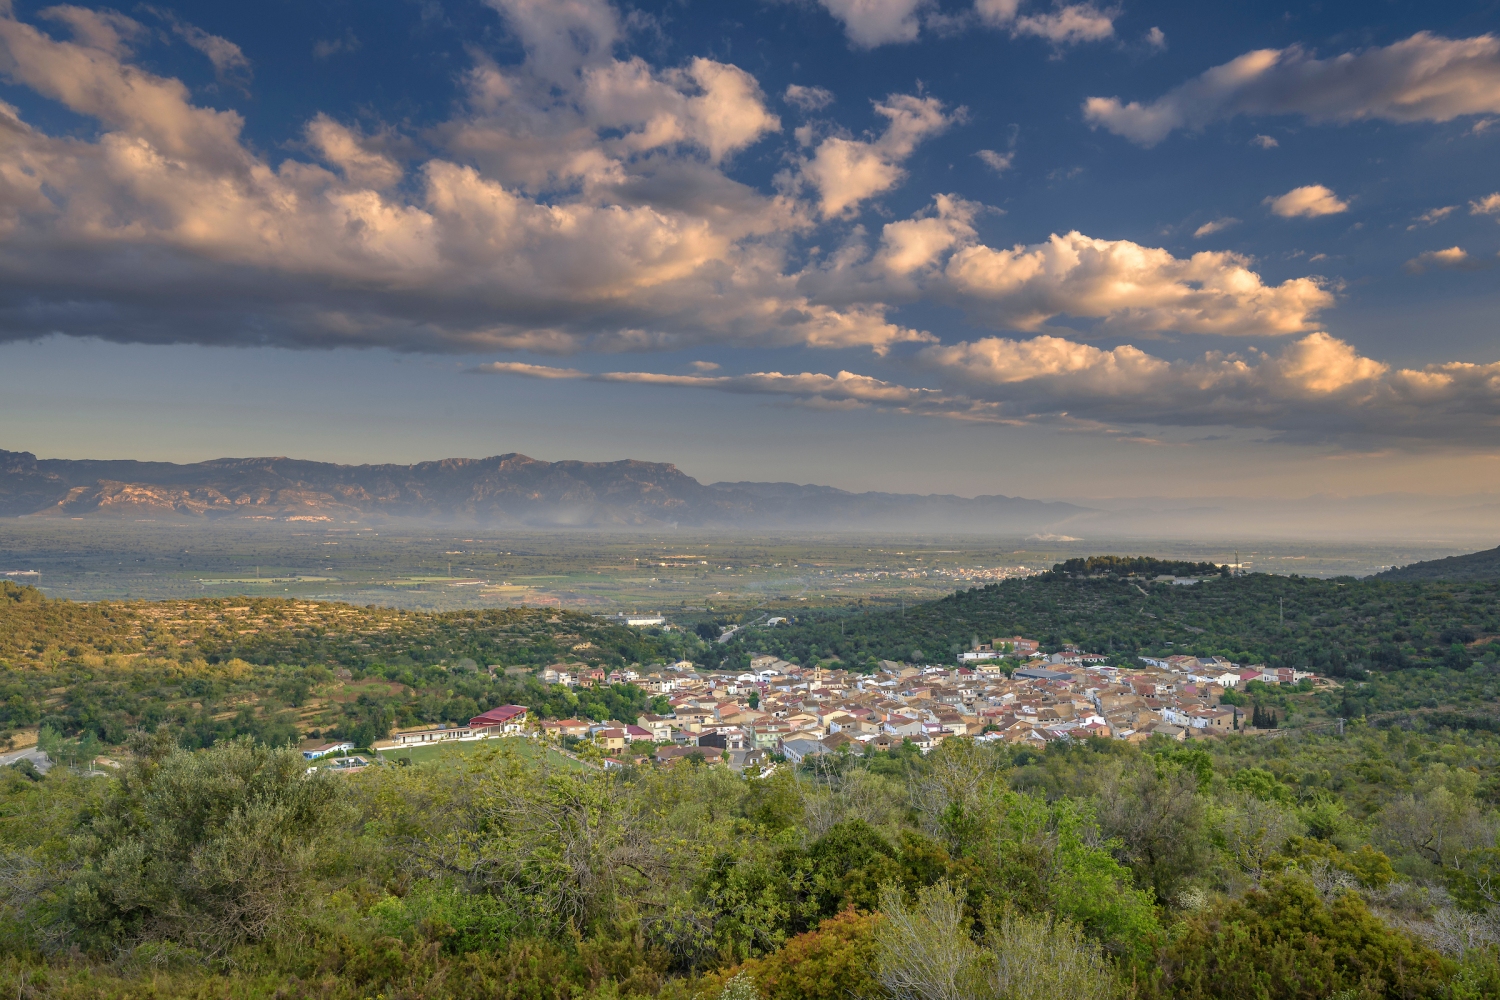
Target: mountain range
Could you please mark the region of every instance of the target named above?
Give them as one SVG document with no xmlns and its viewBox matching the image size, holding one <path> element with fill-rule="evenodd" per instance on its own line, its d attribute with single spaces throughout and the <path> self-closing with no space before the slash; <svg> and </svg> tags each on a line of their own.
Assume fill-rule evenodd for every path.
<svg viewBox="0 0 1500 1000">
<path fill-rule="evenodd" d="M 628 460 L 600 463 L 574 461 L 546 462 L 515 453 L 480 459 L 451 459 L 407 465 L 342 465 L 283 458 L 222 459 L 183 465 L 157 462 L 40 459 L 28 452 L 0 451 L 0 516 L 59 518 L 149 518 L 360 521 L 395 518 L 424 518 L 482 525 L 547 528 L 645 528 L 675 526 L 699 528 L 916 531 L 930 530 L 1007 533 L 1042 532 L 1093 511 L 1080 505 L 1002 496 L 975 497 L 849 492 L 830 487 L 779 483 L 701 483 L 670 464 Z"/>
</svg>

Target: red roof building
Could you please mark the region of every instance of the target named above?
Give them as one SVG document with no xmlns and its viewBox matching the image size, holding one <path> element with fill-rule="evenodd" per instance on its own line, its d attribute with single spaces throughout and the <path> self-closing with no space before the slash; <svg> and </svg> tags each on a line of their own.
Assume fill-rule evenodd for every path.
<svg viewBox="0 0 1500 1000">
<path fill-rule="evenodd" d="M 491 709 L 471 719 L 469 723 L 471 728 L 503 732 L 518 732 L 524 729 L 527 720 L 528 708 L 524 706 L 506 705 Z"/>
</svg>

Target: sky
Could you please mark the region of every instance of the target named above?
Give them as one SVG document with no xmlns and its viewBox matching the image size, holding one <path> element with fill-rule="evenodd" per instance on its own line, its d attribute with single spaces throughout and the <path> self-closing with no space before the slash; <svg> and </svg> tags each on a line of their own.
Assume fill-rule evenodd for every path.
<svg viewBox="0 0 1500 1000">
<path fill-rule="evenodd" d="M 702 480 L 787 480 L 902 492 L 1091 497 L 1487 492 L 1500 487 L 1500 3 L 1103 3 L 1066 0 L 747 0 L 626 4 L 592 0 L 334 0 L 57 6 L 0 2 L 0 447 L 50 457 L 176 460 L 271 454 L 358 464 L 523 452 L 543 459 L 670 461 Z"/>
</svg>

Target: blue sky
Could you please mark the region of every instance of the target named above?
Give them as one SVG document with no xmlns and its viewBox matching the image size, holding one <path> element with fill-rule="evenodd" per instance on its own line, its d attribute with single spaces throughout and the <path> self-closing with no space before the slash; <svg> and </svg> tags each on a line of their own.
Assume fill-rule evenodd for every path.
<svg viewBox="0 0 1500 1000">
<path fill-rule="evenodd" d="M 1324 3 L 1297 10 L 1259 5 L 880 0 L 613 5 L 599 0 L 272 2 L 264 4 L 17 5 L 0 22 L 0 413 L 4 447 L 60 457 L 200 458 L 267 453 L 359 463 L 523 451 L 541 458 L 672 460 L 699 478 L 812 480 L 851 488 L 1051 496 L 1492 490 L 1500 425 L 1496 276 L 1500 274 L 1500 26 L 1496 4 Z"/>
</svg>

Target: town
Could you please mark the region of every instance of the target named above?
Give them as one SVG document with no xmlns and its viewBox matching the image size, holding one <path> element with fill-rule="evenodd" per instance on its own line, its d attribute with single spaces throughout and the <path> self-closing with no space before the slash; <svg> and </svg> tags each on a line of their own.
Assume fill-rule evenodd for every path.
<svg viewBox="0 0 1500 1000">
<path fill-rule="evenodd" d="M 567 687 L 633 683 L 669 708 L 634 720 L 534 719 L 524 705 L 499 706 L 471 719 L 467 725 L 397 731 L 375 749 L 520 735 L 548 737 L 567 747 L 590 747 L 605 767 L 652 763 L 666 765 L 685 759 L 726 766 L 739 773 L 760 774 L 782 761 L 798 764 L 820 756 L 893 749 L 908 743 L 924 754 L 951 737 L 1034 746 L 1093 737 L 1142 743 L 1154 736 L 1180 741 L 1275 729 L 1275 714 L 1255 718 L 1240 708 L 1254 685 L 1291 685 L 1305 691 L 1338 683 L 1303 670 L 1238 665 L 1220 656 L 1139 657 L 1135 666 L 1110 665 L 1110 657 L 1068 646 L 1055 653 L 1042 653 L 1036 640 L 1016 636 L 996 639 L 959 655 L 957 666 L 905 664 L 887 660 L 871 675 L 828 666 L 801 666 L 764 654 L 753 654 L 748 672 L 702 671 L 686 660 L 649 670 L 613 670 L 562 663 L 540 670 L 540 681 Z M 304 751 L 309 758 L 331 751 L 334 745 L 320 744 Z"/>
</svg>

